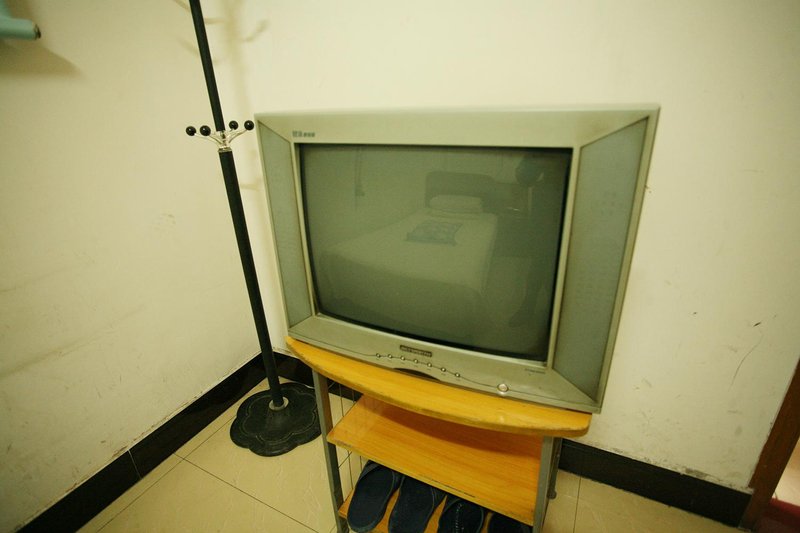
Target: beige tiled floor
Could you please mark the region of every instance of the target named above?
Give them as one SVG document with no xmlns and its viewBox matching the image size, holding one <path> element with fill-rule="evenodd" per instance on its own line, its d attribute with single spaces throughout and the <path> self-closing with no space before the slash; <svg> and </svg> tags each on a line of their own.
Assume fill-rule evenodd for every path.
<svg viewBox="0 0 800 533">
<path fill-rule="evenodd" d="M 205 531 L 299 533 L 330 533 L 335 527 L 325 470 L 321 437 L 282 456 L 271 458 L 260 457 L 231 443 L 228 433 L 239 404 L 227 411 L 189 442 L 82 528 L 81 532 L 152 531 L 175 532 L 182 531 L 201 532 Z M 738 531 L 717 523 L 562 471 L 558 477 L 558 497 L 549 504 L 544 533 L 637 532 L 679 532 L 702 533 Z M 339 449 L 340 473 L 346 494 L 360 471 L 363 459 Z M 352 405 L 351 401 L 331 395 L 334 418 L 338 419 Z M 264 384 L 253 391 L 264 390 Z"/>
<path fill-rule="evenodd" d="M 779 500 L 800 506 L 800 445 L 796 446 L 777 486 L 775 492 L 775 497 Z"/>
</svg>

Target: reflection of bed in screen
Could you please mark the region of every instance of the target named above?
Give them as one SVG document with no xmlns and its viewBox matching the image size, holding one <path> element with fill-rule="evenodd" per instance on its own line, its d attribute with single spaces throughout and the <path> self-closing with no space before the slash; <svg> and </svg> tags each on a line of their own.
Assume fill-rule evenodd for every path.
<svg viewBox="0 0 800 533">
<path fill-rule="evenodd" d="M 484 314 L 486 307 L 483 296 L 487 280 L 497 224 L 495 214 L 483 213 L 468 217 L 441 216 L 433 209 L 423 209 L 391 225 L 342 243 L 326 251 L 321 260 L 332 298 L 330 311 L 356 320 L 406 332 L 441 337 L 457 342 L 467 340 L 485 320 Z"/>
<path fill-rule="evenodd" d="M 425 207 L 407 217 L 382 228 L 338 244 L 324 251 L 319 258 L 321 295 L 328 295 L 329 301 L 321 302 L 329 313 L 393 330 L 460 343 L 469 343 L 486 323 L 484 298 L 496 234 L 497 220 L 494 214 L 482 212 L 480 198 L 461 196 L 440 196 L 430 200 L 431 207 Z M 478 208 L 471 207 L 467 213 L 452 205 L 471 199 L 477 201 Z M 436 209 L 437 200 L 447 200 L 441 206 L 445 209 Z"/>
</svg>

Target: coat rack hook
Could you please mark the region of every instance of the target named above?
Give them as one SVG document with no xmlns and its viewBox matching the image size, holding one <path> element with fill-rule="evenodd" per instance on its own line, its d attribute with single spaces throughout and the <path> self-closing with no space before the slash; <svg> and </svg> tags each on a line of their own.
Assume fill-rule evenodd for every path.
<svg viewBox="0 0 800 533">
<path fill-rule="evenodd" d="M 199 130 L 193 126 L 186 127 L 185 131 L 188 136 L 195 136 L 199 132 L 203 138 L 207 138 L 217 144 L 219 152 L 224 152 L 231 151 L 230 142 L 240 135 L 246 132 L 254 129 L 254 123 L 250 120 L 244 121 L 244 130 L 239 130 L 239 124 L 235 120 L 229 123 L 229 129 L 215 132 L 212 133 L 211 128 L 206 125 L 200 126 Z"/>
</svg>

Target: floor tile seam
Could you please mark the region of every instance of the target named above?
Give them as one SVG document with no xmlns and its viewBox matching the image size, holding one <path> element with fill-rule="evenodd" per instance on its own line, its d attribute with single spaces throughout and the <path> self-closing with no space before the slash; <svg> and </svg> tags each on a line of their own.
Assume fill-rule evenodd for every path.
<svg viewBox="0 0 800 533">
<path fill-rule="evenodd" d="M 578 508 L 580 491 L 580 482 L 581 478 L 579 476 L 578 481 L 578 487 L 576 491 L 574 509 L 573 508 L 572 519 L 573 524 L 572 527 L 572 533 L 576 533 L 577 517 Z"/>
<path fill-rule="evenodd" d="M 341 450 L 345 452 L 344 455 L 343 453 L 344 457 L 340 462 L 339 460 L 339 467 L 341 468 L 344 464 L 350 457 L 352 452 L 351 451 L 339 446 L 336 446 L 337 450 L 337 461 L 338 459 L 338 450 Z"/>
<path fill-rule="evenodd" d="M 347 465 L 345 475 L 349 477 L 350 482 L 348 486 L 350 487 L 350 491 L 354 490 L 357 480 L 353 479 L 353 475 L 352 471 L 353 465 L 352 463 L 353 459 L 352 455 L 348 454 L 348 457 L 346 461 Z M 348 495 L 344 495 L 345 499 Z"/>
<path fill-rule="evenodd" d="M 177 467 L 180 463 L 186 460 L 174 454 L 179 460 L 164 472 L 147 488 L 134 498 L 126 505 L 116 513 L 97 529 L 97 533 L 99 533 L 104 530 L 107 526 L 135 503 L 153 488 L 168 474 Z M 107 508 L 114 504 L 113 502 L 106 507 Z M 145 478 L 140 478 L 139 483 Z M 162 461 L 156 468 L 162 464 Z M 131 489 L 136 486 L 134 484 Z"/>
<path fill-rule="evenodd" d="M 174 453 L 183 459 L 188 460 L 189 456 L 195 452 L 207 442 L 221 430 L 229 427 L 231 422 L 236 418 L 236 414 L 232 414 L 230 417 L 226 418 L 223 424 L 204 439 L 199 443 L 193 449 L 187 453 L 185 457 L 178 455 L 177 451 Z M 198 434 L 218 420 L 219 420 L 219 417 L 213 421 L 199 431 Z M 186 444 L 188 444 L 188 440 Z"/>
<path fill-rule="evenodd" d="M 577 516 L 580 500 L 581 486 L 583 478 L 582 476 L 578 476 L 578 484 L 575 497 L 576 502 L 575 503 L 575 511 L 573 517 L 573 522 L 572 533 L 577 533 L 576 529 L 577 525 Z"/>
<path fill-rule="evenodd" d="M 306 524 L 287 514 L 279 509 L 242 489 L 222 478 L 212 472 L 193 462 L 187 458 L 184 461 L 225 484 L 231 487 L 242 494 L 262 504 L 311 531 L 315 533 L 319 533 L 314 528 Z"/>
</svg>

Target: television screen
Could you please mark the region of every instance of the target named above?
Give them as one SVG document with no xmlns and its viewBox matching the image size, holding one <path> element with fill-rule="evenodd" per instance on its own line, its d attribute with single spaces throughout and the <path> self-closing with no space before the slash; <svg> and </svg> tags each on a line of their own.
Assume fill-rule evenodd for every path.
<svg viewBox="0 0 800 533">
<path fill-rule="evenodd" d="M 308 245 L 318 308 L 325 315 L 415 338 L 495 354 L 537 361 L 547 360 L 559 247 L 571 153 L 570 149 L 538 149 L 471 147 L 309 144 L 300 147 L 300 169 Z"/>
</svg>

